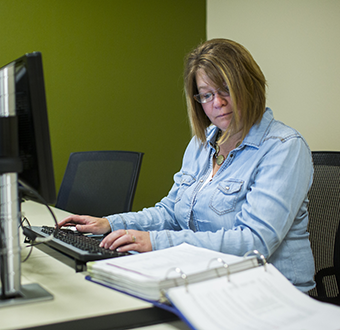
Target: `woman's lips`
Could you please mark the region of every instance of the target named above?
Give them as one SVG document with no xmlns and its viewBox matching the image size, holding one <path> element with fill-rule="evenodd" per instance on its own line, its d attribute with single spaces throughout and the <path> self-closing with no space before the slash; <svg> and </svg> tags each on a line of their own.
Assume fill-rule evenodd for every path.
<svg viewBox="0 0 340 330">
<path fill-rule="evenodd" d="M 232 112 L 227 113 L 223 114 L 217 116 L 217 118 L 219 118 L 227 116 L 232 114 Z"/>
</svg>

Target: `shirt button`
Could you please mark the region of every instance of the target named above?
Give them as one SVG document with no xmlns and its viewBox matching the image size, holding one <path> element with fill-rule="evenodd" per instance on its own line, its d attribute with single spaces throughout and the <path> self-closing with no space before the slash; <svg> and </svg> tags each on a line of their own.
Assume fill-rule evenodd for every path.
<svg viewBox="0 0 340 330">
<path fill-rule="evenodd" d="M 228 186 L 227 185 L 225 189 L 228 190 L 231 188 Z"/>
</svg>

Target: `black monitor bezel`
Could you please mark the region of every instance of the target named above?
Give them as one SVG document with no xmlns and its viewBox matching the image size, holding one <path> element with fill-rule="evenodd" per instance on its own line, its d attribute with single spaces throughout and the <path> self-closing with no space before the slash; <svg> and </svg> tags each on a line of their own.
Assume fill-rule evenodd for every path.
<svg viewBox="0 0 340 330">
<path fill-rule="evenodd" d="M 42 56 L 40 52 L 28 53 L 14 61 L 15 65 L 15 77 L 16 84 L 15 88 L 16 98 L 18 92 L 17 75 L 20 68 L 25 67 L 27 78 L 27 90 L 29 94 L 29 108 L 28 110 L 32 120 L 30 124 L 34 134 L 31 138 L 30 143 L 34 144 L 33 148 L 35 152 L 34 158 L 34 165 L 36 168 L 35 178 L 27 177 L 27 169 L 24 167 L 22 172 L 18 173 L 18 179 L 20 184 L 29 190 L 25 189 L 24 197 L 40 202 L 44 201 L 48 204 L 54 204 L 56 200 L 56 195 L 54 173 L 50 134 L 46 98 L 44 77 L 42 60 Z M 26 151 L 20 143 L 21 132 L 20 127 L 21 116 L 17 109 L 17 101 L 16 103 L 16 115 L 18 119 L 19 158 L 21 158 Z M 39 197 L 35 195 L 38 193 Z"/>
</svg>

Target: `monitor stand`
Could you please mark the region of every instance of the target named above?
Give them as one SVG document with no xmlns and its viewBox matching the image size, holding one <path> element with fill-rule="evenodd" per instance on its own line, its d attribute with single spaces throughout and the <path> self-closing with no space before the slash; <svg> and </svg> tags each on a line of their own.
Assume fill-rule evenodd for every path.
<svg viewBox="0 0 340 330">
<path fill-rule="evenodd" d="M 21 285 L 21 259 L 20 254 L 19 231 L 20 216 L 19 203 L 17 173 L 4 173 L 0 175 L 0 265 L 1 284 L 0 291 L 0 307 L 11 306 L 47 300 L 52 300 L 53 296 L 39 285 L 35 283 L 31 284 Z"/>
<path fill-rule="evenodd" d="M 0 299 L 0 308 L 3 307 L 19 305 L 36 302 L 44 301 L 53 299 L 53 295 L 52 295 L 38 284 L 37 283 L 34 283 L 30 284 L 22 285 L 19 294 L 14 297 L 10 298 Z"/>
</svg>

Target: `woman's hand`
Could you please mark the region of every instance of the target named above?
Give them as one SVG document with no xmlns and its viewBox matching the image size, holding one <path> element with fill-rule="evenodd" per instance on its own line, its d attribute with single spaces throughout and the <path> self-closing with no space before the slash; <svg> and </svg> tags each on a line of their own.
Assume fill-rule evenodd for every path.
<svg viewBox="0 0 340 330">
<path fill-rule="evenodd" d="M 152 247 L 149 232 L 146 232 L 134 230 L 125 230 L 121 229 L 112 232 L 105 237 L 100 244 L 101 247 L 112 250 L 116 249 L 120 252 L 133 251 L 143 252 L 152 251 Z M 105 234 L 111 231 L 111 228 L 109 222 L 106 218 L 98 218 L 89 216 L 71 215 L 58 223 L 59 228 L 63 226 L 75 226 L 79 232 L 86 232 L 96 234 Z"/>
<path fill-rule="evenodd" d="M 113 250 L 117 249 L 117 251 L 122 252 L 132 251 L 145 252 L 152 251 L 152 246 L 151 244 L 149 232 L 140 231 L 134 230 L 125 230 L 121 229 L 112 232 L 104 238 L 100 244 L 101 247 L 108 249 Z"/>
<path fill-rule="evenodd" d="M 109 222 L 106 218 L 99 218 L 88 216 L 71 215 L 66 218 L 58 223 L 59 228 L 63 226 L 75 226 L 78 231 L 81 232 L 86 232 L 96 234 L 105 234 L 111 231 L 111 228 Z"/>
</svg>

